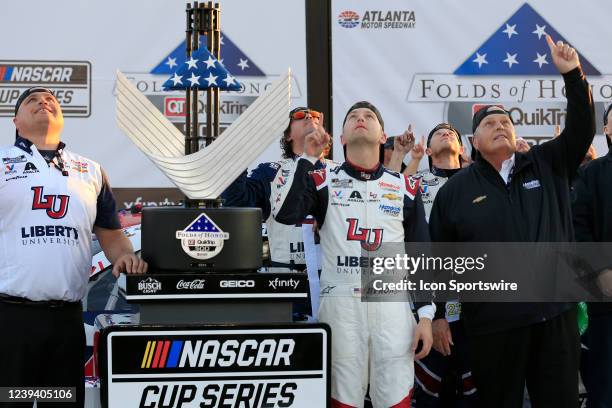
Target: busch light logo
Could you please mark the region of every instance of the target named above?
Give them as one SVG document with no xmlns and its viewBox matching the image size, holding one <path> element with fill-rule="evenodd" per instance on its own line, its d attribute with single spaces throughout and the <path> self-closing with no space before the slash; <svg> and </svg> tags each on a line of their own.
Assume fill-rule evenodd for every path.
<svg viewBox="0 0 612 408">
<path fill-rule="evenodd" d="M 144 280 L 143 280 L 138 283 L 138 291 L 145 294 L 153 294 L 162 289 L 162 285 L 161 282 L 157 281 L 157 280 L 150 277 Z"/>
<path fill-rule="evenodd" d="M 205 285 L 205 280 L 203 279 L 196 279 L 188 281 L 185 281 L 181 279 L 177 282 L 176 289 L 181 290 L 199 290 L 204 289 Z"/>
<path fill-rule="evenodd" d="M 219 254 L 223 248 L 224 241 L 229 239 L 229 233 L 224 232 L 203 212 L 186 228 L 182 231 L 176 231 L 176 239 L 180 239 L 182 248 L 190 257 L 201 260 L 209 259 Z"/>
</svg>

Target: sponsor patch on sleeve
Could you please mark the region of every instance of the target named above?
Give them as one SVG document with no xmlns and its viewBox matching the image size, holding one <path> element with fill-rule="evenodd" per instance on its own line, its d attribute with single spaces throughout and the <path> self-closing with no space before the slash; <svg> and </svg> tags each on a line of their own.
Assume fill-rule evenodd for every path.
<svg viewBox="0 0 612 408">
<path fill-rule="evenodd" d="M 408 194 L 413 200 L 416 195 L 419 188 L 420 180 L 420 178 L 415 178 L 411 176 L 404 175 L 405 182 L 407 194 Z"/>
</svg>

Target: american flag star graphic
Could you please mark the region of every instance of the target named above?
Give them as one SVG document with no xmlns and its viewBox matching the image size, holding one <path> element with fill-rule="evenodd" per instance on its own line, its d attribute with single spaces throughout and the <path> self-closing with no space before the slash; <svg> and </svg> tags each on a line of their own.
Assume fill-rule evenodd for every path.
<svg viewBox="0 0 612 408">
<path fill-rule="evenodd" d="M 237 79 L 231 75 L 229 71 L 217 60 L 210 54 L 206 47 L 202 46 L 187 59 L 182 63 L 177 65 L 176 69 L 170 77 L 162 85 L 164 90 L 178 90 L 196 87 L 200 89 L 205 89 L 215 87 L 224 90 L 231 90 L 236 91 L 241 89 L 241 86 Z"/>
<path fill-rule="evenodd" d="M 207 216 L 206 214 L 202 214 L 184 231 L 189 232 L 221 232 Z"/>
<path fill-rule="evenodd" d="M 571 45 L 557 30 L 536 11 L 529 4 L 525 3 L 509 18 L 500 25 L 497 30 L 468 57 L 455 71 L 454 75 L 558 75 L 558 71 L 552 62 L 549 48 L 546 42 L 546 34 L 550 35 L 555 42 L 560 40 Z M 583 55 L 579 55 L 583 71 L 588 75 L 602 75 Z"/>
</svg>

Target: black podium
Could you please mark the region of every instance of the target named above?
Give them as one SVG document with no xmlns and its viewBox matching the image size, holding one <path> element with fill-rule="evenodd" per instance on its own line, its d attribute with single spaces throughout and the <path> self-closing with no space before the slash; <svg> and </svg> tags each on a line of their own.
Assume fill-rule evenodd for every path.
<svg viewBox="0 0 612 408">
<path fill-rule="evenodd" d="M 331 333 L 328 325 L 316 323 L 292 323 L 292 302 L 308 299 L 309 289 L 307 274 L 303 272 L 258 273 L 262 255 L 261 210 L 252 208 L 147 208 L 143 211 L 142 232 L 142 257 L 150 264 L 147 275 L 127 275 L 125 287 L 119 291 L 129 303 L 139 304 L 139 325 L 117 325 L 104 328 L 100 333 L 101 402 L 104 407 L 126 406 L 209 407 L 242 406 L 262 407 L 266 406 L 319 407 L 329 406 Z"/>
<path fill-rule="evenodd" d="M 141 324 L 261 323 L 286 323 L 292 321 L 292 301 L 308 298 L 309 287 L 306 273 L 212 273 L 196 274 L 191 273 L 179 274 L 132 275 L 127 277 L 124 295 L 127 300 L 139 304 Z"/>
</svg>

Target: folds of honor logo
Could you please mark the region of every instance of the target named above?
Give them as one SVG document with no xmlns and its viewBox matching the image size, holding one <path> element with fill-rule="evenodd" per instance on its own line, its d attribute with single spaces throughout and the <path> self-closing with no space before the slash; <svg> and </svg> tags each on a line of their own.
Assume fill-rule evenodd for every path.
<svg viewBox="0 0 612 408">
<path fill-rule="evenodd" d="M 278 75 L 264 73 L 250 56 L 237 46 L 225 33 L 221 32 L 221 56 L 220 61 L 232 75 L 236 77 L 243 86 L 243 90 L 223 92 L 220 105 L 220 128 L 221 132 L 242 114 L 255 99 L 262 94 Z M 188 64 L 186 55 L 186 44 L 183 40 L 178 46 L 168 53 L 147 73 L 127 73 L 128 77 L 141 92 L 183 133 L 186 112 L 184 91 L 162 91 L 162 85 L 181 65 Z M 206 123 L 205 109 L 206 105 L 206 93 L 202 92 L 199 98 L 198 107 L 200 134 L 204 134 Z M 297 78 L 292 74 L 292 99 L 301 97 L 300 87 Z M 199 68 L 207 63 L 196 59 L 194 64 Z M 207 44 L 206 36 L 201 36 L 200 44 Z"/>
<path fill-rule="evenodd" d="M 203 212 L 190 224 L 183 231 L 176 231 L 176 239 L 180 240 L 182 248 L 186 254 L 195 259 L 204 260 L 212 258 L 220 253 L 223 248 L 225 240 L 229 239 L 229 233 L 223 231 Z"/>
<path fill-rule="evenodd" d="M 532 144 L 539 144 L 552 138 L 555 126 L 565 127 L 566 103 L 563 80 L 552 61 L 546 39 L 547 33 L 555 40 L 574 45 L 567 39 L 527 2 L 508 18 L 480 45 L 474 44 L 475 50 L 450 74 L 416 73 L 412 79 L 407 102 L 441 102 L 445 104 L 443 121 L 452 123 L 464 135 L 471 135 L 471 117 L 483 104 L 494 104 L 502 106 L 509 111 L 519 135 Z M 586 57 L 578 51 L 583 70 L 592 86 L 598 124 L 602 122 L 605 101 L 612 97 L 611 76 L 601 74 Z"/>
</svg>

